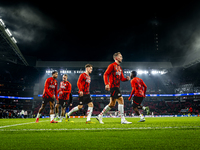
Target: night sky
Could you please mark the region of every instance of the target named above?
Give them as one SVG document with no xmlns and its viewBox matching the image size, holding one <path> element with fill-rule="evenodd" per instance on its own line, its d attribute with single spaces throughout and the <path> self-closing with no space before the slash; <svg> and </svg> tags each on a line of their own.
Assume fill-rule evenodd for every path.
<svg viewBox="0 0 200 150">
<path fill-rule="evenodd" d="M 93 3 L 80 2 L 69 3 L 65 1 L 61 2 L 56 2 L 40 3 L 33 1 L 0 1 L 0 16 L 3 20 L 17 41 L 18 46 L 24 56 L 35 56 L 38 60 L 51 61 L 112 61 L 112 54 L 119 51 L 123 54 L 124 61 L 167 61 L 188 55 L 192 51 L 198 51 L 200 46 L 200 3 L 196 1 L 187 1 L 187 3 L 182 1 L 178 3 L 174 1 L 146 2 L 145 1 L 130 3 L 102 3 L 96 1 Z"/>
</svg>

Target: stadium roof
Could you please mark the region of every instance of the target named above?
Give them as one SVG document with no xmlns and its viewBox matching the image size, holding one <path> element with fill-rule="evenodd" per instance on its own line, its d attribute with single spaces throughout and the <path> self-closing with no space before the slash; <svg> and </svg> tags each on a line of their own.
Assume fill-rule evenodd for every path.
<svg viewBox="0 0 200 150">
<path fill-rule="evenodd" d="M 16 41 L 8 29 L 6 29 L 4 24 L 3 23 L 1 19 L 0 28 L 0 54 L 1 58 L 0 60 L 2 61 L 6 61 L 11 62 L 17 64 L 21 64 L 27 66 L 29 65 L 24 57 L 16 44 Z"/>
</svg>

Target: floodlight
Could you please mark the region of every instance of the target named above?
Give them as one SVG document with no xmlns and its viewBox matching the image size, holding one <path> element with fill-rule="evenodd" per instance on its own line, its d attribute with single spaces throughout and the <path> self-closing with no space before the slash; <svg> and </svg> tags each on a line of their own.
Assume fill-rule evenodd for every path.
<svg viewBox="0 0 200 150">
<path fill-rule="evenodd" d="M 66 72 L 66 70 L 60 70 L 61 75 L 62 74 L 65 74 Z"/>
<path fill-rule="evenodd" d="M 49 74 L 53 72 L 53 71 L 49 69 L 45 71 L 47 72 L 45 73 Z"/>
<path fill-rule="evenodd" d="M 137 73 L 140 74 L 148 74 L 148 71 L 144 70 L 138 70 Z"/>
<path fill-rule="evenodd" d="M 140 70 L 137 71 L 138 74 L 142 74 L 144 72 Z"/>
<path fill-rule="evenodd" d="M 5 32 L 9 35 L 7 36 L 12 36 L 12 35 L 9 29 L 7 29 L 9 28 L 5 29 Z"/>
<path fill-rule="evenodd" d="M 0 25 L 4 27 L 5 27 L 5 24 L 1 18 L 0 20 Z"/>
<path fill-rule="evenodd" d="M 150 73 L 155 74 L 159 73 L 158 72 L 154 70 Z"/>
<path fill-rule="evenodd" d="M 17 43 L 16 39 L 13 37 L 10 39 L 15 43 Z"/>
</svg>

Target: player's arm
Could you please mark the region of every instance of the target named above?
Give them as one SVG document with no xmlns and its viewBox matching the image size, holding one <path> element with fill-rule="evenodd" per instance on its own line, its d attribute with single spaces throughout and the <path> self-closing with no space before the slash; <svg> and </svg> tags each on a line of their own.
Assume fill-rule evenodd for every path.
<svg viewBox="0 0 200 150">
<path fill-rule="evenodd" d="M 127 99 L 130 101 L 132 97 L 135 92 L 135 90 L 134 81 L 132 80 L 131 82 L 132 90 L 129 98 Z"/>
<path fill-rule="evenodd" d="M 144 92 L 144 97 L 146 97 L 146 92 L 147 88 L 146 84 L 142 81 L 143 82 Z"/>
<path fill-rule="evenodd" d="M 63 93 L 71 93 L 71 84 L 69 83 L 68 90 L 67 88 L 64 92 L 63 90 Z"/>
<path fill-rule="evenodd" d="M 113 70 L 113 66 L 111 63 L 106 70 L 103 76 L 104 81 L 105 85 L 105 88 L 108 92 L 109 90 L 109 84 L 108 77 L 112 70 Z"/>
<path fill-rule="evenodd" d="M 84 78 L 82 73 L 79 77 L 78 81 L 77 82 L 77 86 L 79 90 L 78 94 L 79 93 L 81 95 L 83 95 L 83 90 L 81 82 Z"/>
<path fill-rule="evenodd" d="M 123 71 L 121 71 L 121 81 L 125 82 L 124 81 L 129 81 L 130 80 L 130 77 L 128 76 L 126 78 L 124 77 Z M 121 69 L 122 70 L 122 69 Z"/>
<path fill-rule="evenodd" d="M 46 79 L 44 87 L 45 91 L 47 94 L 48 95 L 49 95 L 52 99 L 54 95 L 50 92 L 48 88 L 49 86 L 49 79 Z"/>
<path fill-rule="evenodd" d="M 56 100 L 58 100 L 57 89 L 57 85 L 59 84 L 56 84 L 55 87 L 55 96 Z"/>
</svg>

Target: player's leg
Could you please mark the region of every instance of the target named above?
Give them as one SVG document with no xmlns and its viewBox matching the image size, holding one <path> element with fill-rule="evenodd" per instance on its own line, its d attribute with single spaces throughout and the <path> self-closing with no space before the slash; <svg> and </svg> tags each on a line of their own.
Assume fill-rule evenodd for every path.
<svg viewBox="0 0 200 150">
<path fill-rule="evenodd" d="M 141 109 L 142 109 L 146 111 L 148 116 L 150 113 L 149 107 L 148 106 L 144 107 L 146 106 L 141 106 L 141 105 L 136 108 Z"/>
<path fill-rule="evenodd" d="M 144 98 L 137 97 L 133 97 L 133 104 L 132 102 L 133 109 L 138 116 L 140 116 L 140 121 L 138 122 L 144 122 L 145 120 L 144 116 L 141 114 L 140 113 L 138 109 L 138 105 L 139 107 L 141 103 L 143 99 Z"/>
<path fill-rule="evenodd" d="M 65 120 L 66 122 L 70 120 L 68 119 L 70 115 L 74 112 L 78 111 L 78 110 L 82 109 L 83 105 L 79 105 L 73 108 L 67 113 L 66 113 L 65 117 L 67 118 Z"/>
<path fill-rule="evenodd" d="M 99 122 L 99 123 L 103 124 L 102 119 L 104 114 L 105 114 L 112 108 L 116 105 L 116 99 L 121 96 L 121 95 L 120 91 L 118 87 L 113 87 L 115 88 L 111 88 L 110 91 L 110 103 L 106 106 L 105 107 L 102 111 L 96 118 Z"/>
<path fill-rule="evenodd" d="M 46 104 L 42 104 L 38 112 L 39 116 L 37 114 L 37 117 L 38 119 L 46 106 Z"/>
<path fill-rule="evenodd" d="M 111 111 L 111 107 L 112 109 L 116 104 L 116 99 L 115 99 L 112 97 L 110 97 L 110 103 L 104 107 L 104 109 L 102 111 L 96 118 L 99 122 L 100 124 L 104 124 L 102 120 L 104 114 L 106 114 L 110 109 Z"/>
<path fill-rule="evenodd" d="M 55 117 L 55 121 L 58 121 L 59 119 L 59 108 L 60 104 L 58 103 L 56 103 L 55 108 L 55 112 L 56 116 Z"/>
<path fill-rule="evenodd" d="M 62 121 L 64 117 L 66 107 L 63 105 L 61 105 L 61 113 L 60 118 L 58 122 L 62 122 Z"/>
<path fill-rule="evenodd" d="M 132 122 L 128 122 L 125 118 L 124 113 L 124 101 L 122 96 L 117 99 L 118 105 L 118 111 L 119 115 L 121 118 L 121 123 L 124 124 L 132 124 Z"/>
<path fill-rule="evenodd" d="M 78 98 L 79 102 L 78 106 L 77 106 L 73 108 L 67 113 L 66 112 L 65 118 L 66 116 L 66 122 L 67 122 L 69 117 L 72 113 L 77 111 L 81 109 L 82 109 L 83 105 L 83 99 L 84 95 Z"/>
<path fill-rule="evenodd" d="M 40 108 L 36 117 L 36 123 L 40 122 L 39 121 L 39 117 L 40 119 L 41 114 L 46 106 L 47 102 L 46 103 L 45 99 L 43 99 L 42 104 Z"/>
<path fill-rule="evenodd" d="M 144 122 L 145 120 L 144 116 L 141 114 L 140 113 L 137 107 L 133 108 L 133 109 L 138 116 L 140 116 L 140 121 L 138 122 Z"/>
<path fill-rule="evenodd" d="M 61 116 L 64 116 L 65 114 L 66 107 L 61 107 Z"/>
<path fill-rule="evenodd" d="M 55 106 L 55 111 L 56 117 L 59 117 L 59 107 L 60 105 L 58 100 Z"/>
<path fill-rule="evenodd" d="M 115 99 L 112 97 L 110 97 L 110 101 L 108 105 L 105 106 L 105 107 L 100 114 L 101 115 L 103 116 L 105 114 L 116 105 L 116 99 Z"/>
<path fill-rule="evenodd" d="M 50 109 L 50 123 L 59 123 L 56 121 L 54 121 L 54 115 L 55 117 L 54 110 L 54 101 L 49 101 Z"/>
<path fill-rule="evenodd" d="M 91 118 L 90 120 L 93 110 L 93 102 L 91 102 L 89 103 L 88 104 L 87 116 L 87 120 L 86 123 L 90 123 L 88 124 L 93 123 L 95 122 L 91 122 Z"/>
<path fill-rule="evenodd" d="M 79 105 L 71 109 L 68 113 L 69 117 L 73 112 L 79 111 L 78 110 L 82 109 L 83 105 Z"/>
</svg>

